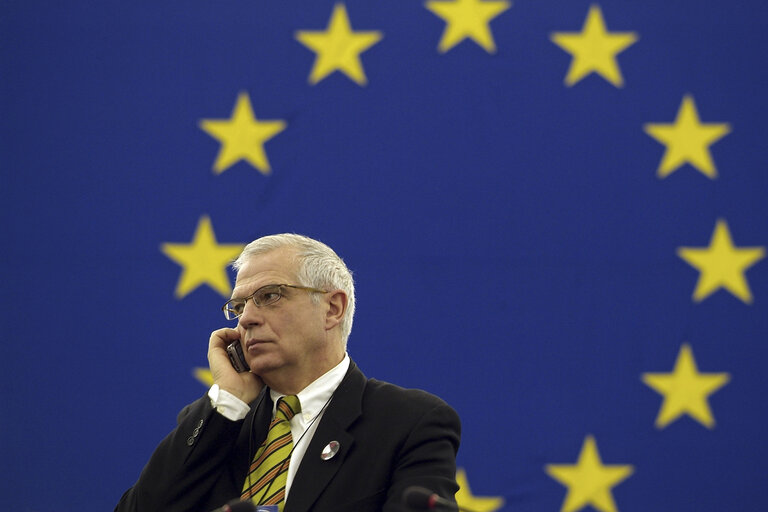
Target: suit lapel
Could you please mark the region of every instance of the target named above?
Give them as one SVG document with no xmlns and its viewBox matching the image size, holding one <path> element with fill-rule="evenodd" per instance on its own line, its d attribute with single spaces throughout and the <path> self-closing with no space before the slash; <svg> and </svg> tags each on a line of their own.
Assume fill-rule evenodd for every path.
<svg viewBox="0 0 768 512">
<path fill-rule="evenodd" d="M 346 430 L 361 415 L 362 396 L 366 383 L 366 378 L 352 361 L 345 377 L 336 390 L 303 457 L 301 464 L 293 481 L 285 508 L 285 512 L 305 512 L 309 510 L 344 462 L 348 452 L 354 443 L 354 437 Z M 321 457 L 323 450 L 332 440 L 339 443 L 339 451 L 331 458 L 324 461 Z"/>
</svg>

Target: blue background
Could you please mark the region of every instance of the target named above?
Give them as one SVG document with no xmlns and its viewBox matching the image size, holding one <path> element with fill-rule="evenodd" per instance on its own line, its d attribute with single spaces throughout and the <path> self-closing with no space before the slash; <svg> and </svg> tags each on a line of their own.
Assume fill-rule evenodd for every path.
<svg viewBox="0 0 768 512">
<path fill-rule="evenodd" d="M 546 463 L 574 464 L 587 434 L 595 437 L 604 464 L 633 464 L 635 473 L 612 490 L 619 511 L 762 510 L 768 508 L 768 445 L 765 433 L 768 349 L 768 264 L 762 260 L 745 273 L 755 301 L 750 306 L 723 289 L 696 303 L 691 298 L 699 273 L 676 255 L 677 247 L 707 247 L 717 219 L 726 219 L 736 246 L 768 246 L 766 7 L 765 2 L 665 1 L 600 3 L 609 32 L 636 32 L 639 40 L 616 57 L 626 84 L 619 89 L 594 73 L 568 88 L 563 82 L 572 57 L 549 40 L 552 32 L 580 32 L 590 3 L 519 0 L 490 23 L 498 52 L 490 54 L 468 39 L 441 55 L 436 48 L 446 24 L 419 2 L 345 2 L 354 31 L 379 30 L 384 38 L 360 56 L 369 83 L 363 88 L 338 72 L 311 86 L 307 80 L 316 55 L 293 38 L 297 30 L 325 30 L 334 3 L 226 1 L 148 2 L 11 0 L 0 9 L 0 151 L 3 258 L 3 339 L 0 509 L 39 512 L 111 509 L 174 423 L 177 411 L 207 390 L 191 373 L 205 365 L 209 332 L 225 325 L 219 308 L 226 298 L 206 285 L 178 300 L 173 294 L 182 268 L 160 252 L 163 243 L 190 243 L 200 217 L 210 216 L 218 243 L 243 244 L 268 233 L 297 232 L 325 241 L 343 257 L 355 274 L 359 304 L 348 352 L 367 375 L 432 392 L 446 399 L 462 416 L 463 440 L 458 459 L 475 495 L 504 497 L 507 511 L 560 511 L 567 489 L 544 472 Z M 708 398 L 717 425 L 711 430 L 686 415 L 661 430 L 653 426 L 663 398 L 640 381 L 643 372 L 670 372 L 682 344 L 690 343 L 701 372 L 729 372 L 732 381 Z M 709 148 L 720 176 L 712 181 L 688 164 L 661 180 L 655 174 L 665 148 L 642 130 L 645 123 L 672 123 L 685 93 L 693 96 L 703 123 L 729 123 L 733 131 Z M 228 119 L 240 92 L 247 92 L 258 120 L 283 119 L 288 127 L 264 145 L 273 170 L 267 177 L 242 160 L 218 176 L 210 170 L 221 145 L 197 126 L 202 119 Z"/>
</svg>

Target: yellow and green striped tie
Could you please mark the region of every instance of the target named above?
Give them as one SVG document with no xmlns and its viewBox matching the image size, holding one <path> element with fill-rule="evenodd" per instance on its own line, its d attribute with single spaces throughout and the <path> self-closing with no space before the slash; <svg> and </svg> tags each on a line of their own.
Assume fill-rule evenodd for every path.
<svg viewBox="0 0 768 512">
<path fill-rule="evenodd" d="M 242 500 L 250 500 L 257 505 L 278 505 L 280 511 L 283 510 L 288 469 L 293 442 L 290 426 L 290 419 L 302 410 L 298 397 L 294 395 L 281 397 L 277 403 L 275 416 L 270 425 L 267 437 L 255 454 L 247 476 L 241 496 Z"/>
</svg>

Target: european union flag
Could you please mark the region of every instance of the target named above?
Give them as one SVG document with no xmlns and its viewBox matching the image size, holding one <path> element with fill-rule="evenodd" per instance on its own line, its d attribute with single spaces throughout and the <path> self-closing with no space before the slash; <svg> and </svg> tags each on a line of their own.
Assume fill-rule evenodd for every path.
<svg viewBox="0 0 768 512">
<path fill-rule="evenodd" d="M 0 509 L 42 512 L 111 509 L 174 423 L 178 409 L 206 392 L 208 333 L 225 325 L 219 308 L 229 298 L 234 274 L 227 265 L 247 242 L 266 234 L 295 231 L 321 240 L 337 250 L 356 275 L 358 306 L 348 352 L 367 375 L 434 392 L 462 415 L 458 503 L 474 511 L 727 511 L 768 509 L 768 437 L 765 433 L 768 354 L 768 143 L 767 8 L 765 2 L 480 0 L 257 2 L 52 2 L 6 1 L 0 21 L 0 103 L 4 275 Z"/>
</svg>

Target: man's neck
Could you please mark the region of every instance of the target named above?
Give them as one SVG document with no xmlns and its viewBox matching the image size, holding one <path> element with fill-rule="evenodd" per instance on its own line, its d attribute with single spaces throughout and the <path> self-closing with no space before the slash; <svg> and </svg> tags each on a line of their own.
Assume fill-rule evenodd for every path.
<svg viewBox="0 0 768 512">
<path fill-rule="evenodd" d="M 288 372 L 285 369 L 277 371 L 269 375 L 261 375 L 262 379 L 270 389 L 284 395 L 296 395 L 336 366 L 346 357 L 343 351 L 337 360 L 330 360 L 324 364 L 320 364 L 313 367 L 311 372 L 304 371 Z"/>
</svg>

